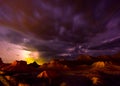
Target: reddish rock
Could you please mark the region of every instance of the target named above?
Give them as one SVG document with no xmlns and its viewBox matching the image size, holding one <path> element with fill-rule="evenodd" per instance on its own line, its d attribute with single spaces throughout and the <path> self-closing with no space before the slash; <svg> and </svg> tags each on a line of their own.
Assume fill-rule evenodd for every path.
<svg viewBox="0 0 120 86">
<path fill-rule="evenodd" d="M 60 73 L 56 71 L 52 70 L 54 71 L 50 70 L 46 70 L 48 71 L 44 71 L 37 75 L 39 76 L 36 77 L 41 78 L 55 78 L 60 76 Z"/>
<path fill-rule="evenodd" d="M 0 65 L 3 64 L 4 64 L 1 58 L 0 59 Z"/>
<path fill-rule="evenodd" d="M 10 64 L 12 65 L 7 66 L 2 68 L 3 71 L 16 72 L 33 72 L 35 69 L 31 67 L 28 67 L 26 61 L 14 61 L 14 62 Z"/>
</svg>

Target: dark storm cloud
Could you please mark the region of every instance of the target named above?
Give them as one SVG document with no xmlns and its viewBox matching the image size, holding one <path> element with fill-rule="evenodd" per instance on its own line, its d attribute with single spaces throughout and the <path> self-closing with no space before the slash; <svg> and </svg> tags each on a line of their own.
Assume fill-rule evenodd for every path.
<svg viewBox="0 0 120 86">
<path fill-rule="evenodd" d="M 65 42 L 60 41 L 56 40 L 49 40 L 51 41 L 47 40 L 40 40 L 30 36 L 23 34 L 19 32 L 17 32 L 13 30 L 10 29 L 10 27 L 0 27 L 0 40 L 2 41 L 6 41 L 10 43 L 12 43 L 18 45 L 24 46 L 23 49 L 23 50 L 32 51 L 37 51 L 35 50 L 39 51 L 41 56 L 46 57 L 53 57 L 57 55 L 57 54 L 64 53 L 66 48 L 70 47 L 71 45 Z"/>
<path fill-rule="evenodd" d="M 27 46 L 23 49 L 27 50 L 31 50 L 29 51 L 34 50 L 32 51 L 36 50 L 40 52 L 41 56 L 46 57 L 51 57 L 49 58 L 57 56 L 58 54 L 65 53 L 67 48 L 74 46 L 73 45 L 66 42 L 51 40 L 52 41 L 44 40 L 38 40 L 32 39 L 27 42 L 23 44 L 25 45 L 23 46 Z"/>
<path fill-rule="evenodd" d="M 112 37 L 118 36 L 118 32 L 112 35 L 109 34 L 113 32 L 111 31 L 117 32 L 115 31 L 119 32 L 119 30 L 112 30 L 108 28 L 114 27 L 118 28 L 119 25 L 115 25 L 109 24 L 115 20 L 116 19 L 114 18 L 120 14 L 119 9 L 120 9 L 119 0 L 11 0 L 1 0 L 0 3 L 0 25 L 5 26 L 11 27 L 11 30 L 7 33 L 4 35 L 0 35 L 4 38 L 10 42 L 17 44 L 21 44 L 26 46 L 28 50 L 34 48 L 44 53 L 43 54 L 43 55 L 50 56 L 61 53 L 66 52 L 65 49 L 66 49 L 72 46 L 77 43 L 88 43 L 86 42 L 94 43 L 102 41 Z M 109 36 L 105 38 L 105 36 Z M 103 34 L 103 36 L 100 35 Z M 118 20 L 117 23 L 119 22 Z"/>
<path fill-rule="evenodd" d="M 106 29 L 105 25 L 118 9 L 119 8 L 119 4 L 118 0 L 93 0 L 73 0 L 75 1 L 69 0 L 63 1 L 65 0 L 51 0 L 53 1 L 45 0 L 39 0 L 33 1 L 35 0 L 29 0 L 29 4 L 27 0 L 23 0 L 17 1 L 15 0 L 11 1 L 7 0 L 5 1 L 1 1 L 1 7 L 0 11 L 1 19 L 0 19 L 2 24 L 8 25 L 12 26 L 21 31 L 26 32 L 28 31 L 34 34 L 35 34 L 36 37 L 43 39 L 49 40 L 59 38 L 57 39 L 66 41 L 75 42 L 84 42 L 89 41 L 89 38 L 95 36 L 96 36 L 97 33 L 102 33 L 100 32 L 106 31 Z"/>
<path fill-rule="evenodd" d="M 97 49 L 102 50 L 109 49 L 113 49 L 113 48 L 117 50 L 117 49 L 120 50 L 119 48 L 120 46 L 120 38 L 116 38 L 118 39 L 114 39 L 114 41 L 109 42 L 102 44 L 98 46 L 91 47 L 90 49 L 94 49 L 92 50 Z"/>
<path fill-rule="evenodd" d="M 5 41 L 3 40 L 10 42 L 10 43 L 19 44 L 24 43 L 24 39 L 28 37 L 18 32 L 11 30 L 11 28 L 9 27 L 1 26 L 0 29 L 0 40 Z"/>
</svg>

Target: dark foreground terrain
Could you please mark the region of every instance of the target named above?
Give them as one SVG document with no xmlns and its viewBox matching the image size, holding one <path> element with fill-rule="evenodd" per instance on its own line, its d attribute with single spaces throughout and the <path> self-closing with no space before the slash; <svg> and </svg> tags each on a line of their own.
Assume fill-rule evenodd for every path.
<svg viewBox="0 0 120 86">
<path fill-rule="evenodd" d="M 44 65 L 39 65 L 35 62 L 30 64 L 28 64 L 24 61 L 14 61 L 14 62 L 10 64 L 6 64 L 1 61 L 3 60 L 0 60 L 0 86 L 120 86 L 120 54 L 119 53 L 109 56 L 106 55 L 102 56 L 94 57 L 87 55 L 82 55 L 78 56 L 78 59 L 74 60 L 66 60 L 62 59 L 60 60 L 54 59 L 47 63 L 42 64 Z"/>
</svg>

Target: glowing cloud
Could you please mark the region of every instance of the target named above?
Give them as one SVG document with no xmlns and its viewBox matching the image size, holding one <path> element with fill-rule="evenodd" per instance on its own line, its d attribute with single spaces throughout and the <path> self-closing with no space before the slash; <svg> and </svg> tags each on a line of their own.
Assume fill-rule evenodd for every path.
<svg viewBox="0 0 120 86">
<path fill-rule="evenodd" d="M 24 58 L 29 58 L 31 53 L 30 51 L 22 50 L 24 51 L 21 51 L 22 58 L 24 61 Z"/>
<path fill-rule="evenodd" d="M 22 60 L 25 60 L 27 63 L 28 64 L 35 62 L 40 65 L 44 63 L 44 59 L 42 57 L 41 59 L 38 51 L 29 51 L 23 50 L 22 53 Z"/>
</svg>

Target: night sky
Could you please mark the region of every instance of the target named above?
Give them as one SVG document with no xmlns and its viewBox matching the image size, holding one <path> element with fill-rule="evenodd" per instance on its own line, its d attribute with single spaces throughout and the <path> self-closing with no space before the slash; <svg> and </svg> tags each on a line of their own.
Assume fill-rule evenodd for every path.
<svg viewBox="0 0 120 86">
<path fill-rule="evenodd" d="M 66 60 L 67 59 L 73 59 L 75 58 L 71 56 L 82 54 L 95 55 L 101 55 L 105 54 L 109 55 L 120 51 L 120 0 L 0 0 L 0 56 L 3 60 L 5 62 L 11 62 L 14 60 L 24 60 L 27 58 L 32 57 L 35 61 L 42 62 L 47 61 L 58 56 L 67 56 Z"/>
</svg>

